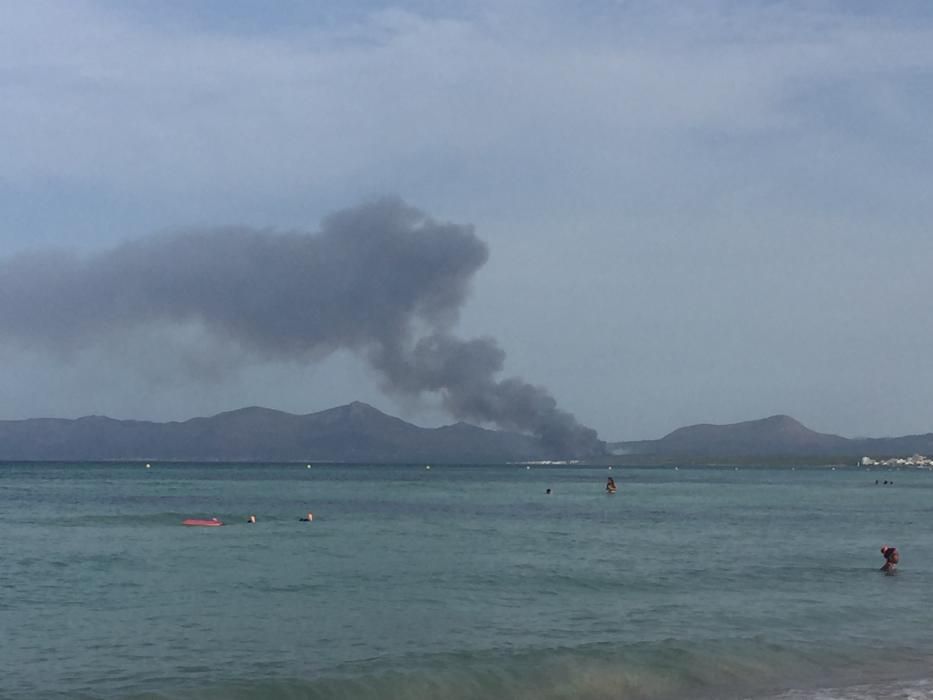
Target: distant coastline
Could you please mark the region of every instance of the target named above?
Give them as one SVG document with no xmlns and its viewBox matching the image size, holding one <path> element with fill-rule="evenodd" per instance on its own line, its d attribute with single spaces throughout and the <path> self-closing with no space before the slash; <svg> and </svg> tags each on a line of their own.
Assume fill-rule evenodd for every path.
<svg viewBox="0 0 933 700">
<path fill-rule="evenodd" d="M 776 415 L 767 418 L 724 425 L 702 424 L 680 428 L 657 440 L 608 443 L 615 459 L 626 463 L 689 464 L 804 464 L 859 465 L 864 456 L 869 455 L 878 460 L 933 453 L 933 433 L 887 438 L 850 438 L 813 431 L 790 416 Z"/>
<path fill-rule="evenodd" d="M 571 464 L 650 466 L 685 465 L 728 466 L 761 465 L 908 466 L 907 460 L 915 456 L 933 454 L 933 433 L 900 437 L 852 439 L 813 431 L 786 415 L 726 425 L 702 424 L 680 428 L 659 439 L 607 443 L 607 453 L 599 457 L 557 454 L 532 436 L 484 428 L 461 422 L 437 428 L 421 428 L 360 402 L 301 416 L 256 406 L 178 422 L 161 423 L 92 416 L 75 419 L 40 418 L 0 421 L 0 462 L 52 461 L 75 462 L 155 461 L 172 462 L 348 463 Z"/>
</svg>

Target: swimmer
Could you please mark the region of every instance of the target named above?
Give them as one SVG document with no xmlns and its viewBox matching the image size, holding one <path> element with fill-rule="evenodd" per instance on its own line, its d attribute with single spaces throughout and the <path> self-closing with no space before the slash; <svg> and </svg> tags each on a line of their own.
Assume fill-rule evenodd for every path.
<svg viewBox="0 0 933 700">
<path fill-rule="evenodd" d="M 880 550 L 885 559 L 885 563 L 880 569 L 882 572 L 891 573 L 895 572 L 899 561 L 899 554 L 896 548 L 887 545 L 883 545 Z"/>
<path fill-rule="evenodd" d="M 257 522 L 256 517 L 255 515 L 250 515 L 248 518 L 247 523 L 250 524 L 254 524 Z"/>
<path fill-rule="evenodd" d="M 609 477 L 607 481 L 606 488 L 607 493 L 615 493 L 617 489 L 616 485 L 613 478 Z"/>
<path fill-rule="evenodd" d="M 312 522 L 313 520 L 313 513 L 309 512 L 308 512 L 306 517 L 300 518 L 301 523 L 302 522 Z"/>
<path fill-rule="evenodd" d="M 546 494 L 549 495 L 551 494 L 551 489 L 549 488 L 547 489 L 546 490 Z"/>
</svg>

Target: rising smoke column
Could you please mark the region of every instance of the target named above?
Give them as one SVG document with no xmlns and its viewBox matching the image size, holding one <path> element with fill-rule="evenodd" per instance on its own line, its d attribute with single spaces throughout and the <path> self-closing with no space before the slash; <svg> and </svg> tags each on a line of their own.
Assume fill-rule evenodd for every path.
<svg viewBox="0 0 933 700">
<path fill-rule="evenodd" d="M 286 360 L 313 361 L 339 349 L 349 349 L 367 358 L 382 375 L 387 392 L 414 396 L 436 391 L 452 416 L 535 434 L 558 455 L 589 456 L 605 452 L 594 431 L 579 424 L 571 414 L 560 410 L 547 390 L 515 378 L 497 379 L 506 357 L 492 338 L 463 340 L 450 333 L 467 295 L 472 275 L 487 261 L 488 249 L 469 226 L 438 222 L 398 200 L 386 199 L 338 212 L 324 220 L 318 234 L 235 228 L 204 229 L 149 236 L 86 259 L 62 252 L 25 254 L 0 262 L 0 339 L 14 339 L 52 348 L 76 348 L 149 325 L 197 323 L 221 340 L 231 341 L 265 361 Z"/>
</svg>

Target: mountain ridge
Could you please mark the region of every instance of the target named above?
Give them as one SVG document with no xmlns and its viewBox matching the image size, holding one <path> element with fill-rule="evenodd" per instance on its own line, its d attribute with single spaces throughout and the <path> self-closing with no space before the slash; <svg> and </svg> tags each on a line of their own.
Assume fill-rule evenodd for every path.
<svg viewBox="0 0 933 700">
<path fill-rule="evenodd" d="M 678 428 L 655 440 L 627 441 L 608 443 L 614 454 L 629 457 L 645 456 L 675 458 L 829 457 L 850 458 L 868 455 L 889 456 L 904 456 L 920 453 L 933 454 L 933 433 L 881 438 L 849 438 L 812 430 L 790 416 L 778 414 L 769 417 L 727 424 L 701 423 Z"/>
<path fill-rule="evenodd" d="M 158 422 L 91 415 L 70 419 L 48 417 L 0 421 L 0 461 L 247 461 L 390 462 L 487 463 L 573 458 L 550 453 L 538 439 L 527 435 L 483 428 L 462 421 L 433 428 L 419 427 L 358 401 L 303 415 L 259 406 L 249 406 L 179 421 Z M 709 464 L 732 459 L 849 459 L 864 456 L 883 457 L 933 454 L 933 433 L 881 438 L 851 438 L 813 431 L 789 415 L 781 414 L 730 424 L 701 423 L 677 428 L 658 439 L 608 443 L 610 453 L 592 463 L 690 461 Z"/>
<path fill-rule="evenodd" d="M 486 463 L 551 457 L 538 440 L 529 436 L 459 423 L 437 428 L 421 428 L 357 400 L 349 404 L 306 414 L 294 414 L 253 405 L 208 416 L 167 422 L 113 419 L 105 416 L 85 416 L 73 419 L 45 418 L 0 421 L 0 461 L 89 461 L 93 460 L 226 461 L 414 462 L 420 461 Z"/>
</svg>

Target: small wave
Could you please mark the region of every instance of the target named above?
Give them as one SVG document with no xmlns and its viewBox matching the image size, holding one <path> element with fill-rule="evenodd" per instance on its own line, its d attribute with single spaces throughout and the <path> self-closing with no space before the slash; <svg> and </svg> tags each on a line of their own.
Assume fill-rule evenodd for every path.
<svg viewBox="0 0 933 700">
<path fill-rule="evenodd" d="M 829 688 L 820 688 L 809 690 L 792 690 L 761 700 L 933 700 L 933 678 L 913 681 L 903 682 L 892 681 L 884 683 L 862 684 L 843 687 Z"/>
<path fill-rule="evenodd" d="M 673 700 L 684 698 L 756 698 L 771 700 L 859 700 L 870 697 L 933 700 L 928 681 L 893 684 L 882 675 L 893 668 L 879 663 L 866 669 L 866 656 L 855 658 L 842 653 L 785 647 L 754 638 L 704 643 L 686 643 L 673 640 L 629 645 L 594 645 L 573 649 L 547 649 L 517 652 L 507 650 L 370 660 L 346 665 L 329 674 L 312 679 L 244 679 L 221 684 L 134 696 L 134 700 L 143 698 L 225 700 L 325 700 L 474 700 L 606 700 L 610 699 Z M 874 672 L 875 685 L 846 685 L 847 676 L 864 680 L 866 672 Z"/>
</svg>

